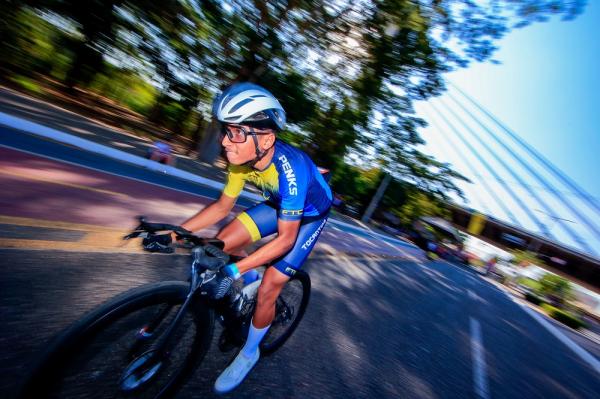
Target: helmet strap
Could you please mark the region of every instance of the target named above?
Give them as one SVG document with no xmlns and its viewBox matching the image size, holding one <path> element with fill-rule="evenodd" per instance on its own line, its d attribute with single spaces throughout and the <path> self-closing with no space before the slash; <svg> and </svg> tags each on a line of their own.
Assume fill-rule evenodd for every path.
<svg viewBox="0 0 600 399">
<path fill-rule="evenodd" d="M 254 131 L 254 130 L 251 126 L 250 129 L 250 134 L 254 142 L 255 146 L 256 157 L 252 160 L 246 163 L 247 165 L 252 167 L 253 166 L 258 162 L 268 153 L 268 149 L 266 150 L 261 150 L 259 146 L 258 138 Z"/>
</svg>

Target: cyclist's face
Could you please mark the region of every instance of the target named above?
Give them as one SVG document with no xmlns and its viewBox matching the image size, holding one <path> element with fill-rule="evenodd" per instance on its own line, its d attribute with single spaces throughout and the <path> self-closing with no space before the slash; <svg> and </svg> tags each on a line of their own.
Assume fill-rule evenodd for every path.
<svg viewBox="0 0 600 399">
<path fill-rule="evenodd" d="M 240 165 L 253 160 L 256 156 L 255 144 L 250 132 L 250 127 L 242 125 L 227 124 L 223 126 L 222 143 L 228 162 L 235 165 Z M 273 139 L 271 130 L 265 130 L 253 129 L 257 135 L 260 149 L 264 149 L 269 148 Z"/>
</svg>

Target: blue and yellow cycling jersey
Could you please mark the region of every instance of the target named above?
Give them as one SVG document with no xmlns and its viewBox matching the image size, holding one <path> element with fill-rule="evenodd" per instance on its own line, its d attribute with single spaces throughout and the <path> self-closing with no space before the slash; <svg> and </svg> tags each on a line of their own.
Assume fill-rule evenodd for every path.
<svg viewBox="0 0 600 399">
<path fill-rule="evenodd" d="M 318 216 L 326 214 L 331 205 L 332 197 L 331 190 L 308 155 L 302 151 L 292 146 L 277 140 L 275 144 L 275 150 L 271 163 L 264 170 L 260 171 L 245 165 L 229 165 L 227 181 L 223 193 L 228 196 L 234 198 L 239 196 L 246 182 L 250 182 L 263 191 L 263 196 L 278 207 L 278 218 L 285 220 L 298 220 L 305 216 Z"/>
</svg>

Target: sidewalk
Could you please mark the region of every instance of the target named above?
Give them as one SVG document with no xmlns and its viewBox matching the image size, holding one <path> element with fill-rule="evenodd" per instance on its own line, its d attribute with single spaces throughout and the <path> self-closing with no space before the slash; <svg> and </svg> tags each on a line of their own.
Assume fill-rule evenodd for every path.
<svg viewBox="0 0 600 399">
<path fill-rule="evenodd" d="M 471 267 L 471 270 L 479 276 L 483 280 L 493 285 L 498 289 L 506 293 L 506 295 L 521 306 L 527 308 L 543 317 L 547 321 L 558 330 L 562 331 L 566 335 L 576 342 L 595 358 L 600 362 L 600 323 L 592 318 L 585 318 L 586 327 L 576 330 L 565 325 L 547 315 L 540 307 L 533 304 L 525 299 L 525 295 L 517 288 L 500 283 L 497 279 L 492 276 L 487 276 L 478 269 Z"/>
<path fill-rule="evenodd" d="M 0 86 L 0 112 L 4 113 L 42 125 L 94 143 L 125 152 L 143 158 L 155 139 L 159 139 L 162 133 L 155 136 L 139 136 L 132 133 L 93 118 L 79 115 L 69 110 L 32 97 L 9 88 Z M 212 165 L 198 160 L 184 154 L 185 149 L 180 146 L 175 146 L 176 168 L 216 182 L 224 182 L 226 177 L 225 162 L 219 161 Z M 373 230 L 373 228 L 346 215 L 334 212 L 334 218 L 357 227 Z M 258 190 L 251 186 L 247 186 L 246 190 L 259 194 Z M 381 231 L 376 232 L 391 238 L 398 238 Z"/>
<path fill-rule="evenodd" d="M 70 110 L 27 95 L 10 88 L 0 86 L 0 112 L 30 121 L 106 147 L 125 152 L 135 156 L 144 158 L 148 148 L 152 147 L 152 142 L 165 134 L 157 129 L 158 134 L 154 136 L 149 135 L 143 136 L 136 135 L 119 127 L 108 124 L 106 116 L 100 120 L 91 117 L 78 115 Z M 213 165 L 198 160 L 184 154 L 186 150 L 181 146 L 175 145 L 176 169 L 219 183 L 224 182 L 226 177 L 225 164 L 222 160 Z M 406 241 L 374 227 L 365 224 L 346 215 L 333 211 L 332 218 L 359 228 L 370 230 L 379 235 L 395 240 Z M 245 190 L 260 195 L 259 191 L 251 186 L 246 186 Z M 63 99 L 60 103 L 64 106 L 70 103 Z M 140 124 L 135 119 L 132 124 Z M 87 110 L 86 114 L 90 114 L 91 110 Z M 82 103 L 77 107 L 84 107 Z M 121 113 L 120 118 L 125 117 Z"/>
<path fill-rule="evenodd" d="M 148 148 L 152 147 L 153 141 L 161 138 L 164 132 L 158 130 L 156 135 L 147 134 L 144 136 L 136 135 L 117 126 L 109 124 L 106 119 L 102 120 L 79 115 L 67 109 L 32 97 L 9 88 L 0 86 L 0 112 L 21 118 L 89 141 L 125 152 L 140 157 L 144 157 Z M 184 150 L 181 146 L 175 146 L 177 160 L 176 165 L 178 169 L 205 177 L 212 180 L 223 181 L 225 177 L 224 164 L 220 168 L 198 161 L 183 154 Z M 63 101 L 62 105 L 68 104 Z"/>
</svg>

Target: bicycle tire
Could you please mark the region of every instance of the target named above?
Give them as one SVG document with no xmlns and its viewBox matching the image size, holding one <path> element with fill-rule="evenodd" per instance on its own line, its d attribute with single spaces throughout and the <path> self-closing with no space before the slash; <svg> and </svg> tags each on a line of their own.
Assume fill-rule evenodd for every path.
<svg viewBox="0 0 600 399">
<path fill-rule="evenodd" d="M 123 332 L 117 331 L 121 324 L 135 324 L 136 320 L 128 321 L 127 317 L 139 312 L 147 320 L 152 314 L 156 315 L 161 306 L 170 312 L 173 307 L 183 304 L 189 290 L 189 285 L 179 281 L 171 281 L 145 285 L 125 292 L 108 301 L 85 315 L 61 333 L 51 342 L 30 371 L 22 384 L 18 398 L 43 398 L 84 396 L 56 393 L 51 390 L 63 389 L 66 378 L 74 379 L 65 375 L 70 365 L 76 365 L 80 356 L 88 349 L 93 348 L 94 340 L 113 328 L 123 338 Z M 153 386 L 157 393 L 149 392 L 147 386 L 133 395 L 138 397 L 142 394 L 147 397 L 160 398 L 173 394 L 181 385 L 205 355 L 212 339 L 214 324 L 214 310 L 194 300 L 184 317 L 191 319 L 194 328 L 190 353 L 185 357 L 182 368 L 171 374 L 167 374 L 167 381 L 159 387 Z M 91 383 L 89 397 L 131 397 L 133 392 L 123 392 L 116 394 L 105 395 Z M 126 340 L 136 342 L 127 330 Z M 110 341 L 111 345 L 116 346 L 118 342 Z M 185 331 L 180 324 L 177 330 Z M 115 380 L 119 380 L 119 375 L 114 375 Z M 159 307 L 154 310 L 150 308 L 155 305 Z M 168 369 L 159 372 L 169 373 Z M 165 364 L 171 363 L 167 360 Z"/>
<path fill-rule="evenodd" d="M 261 355 L 269 355 L 281 348 L 290 337 L 298 326 L 305 312 L 309 302 L 311 287 L 311 281 L 309 275 L 301 270 L 298 270 L 290 279 L 286 284 L 281 293 L 280 297 L 285 299 L 287 293 L 286 290 L 295 285 L 300 283 L 302 297 L 296 309 L 294 309 L 295 316 L 287 328 L 279 328 L 283 326 L 278 325 L 277 319 L 278 315 L 276 310 L 275 318 L 267 334 L 260 345 Z"/>
</svg>

